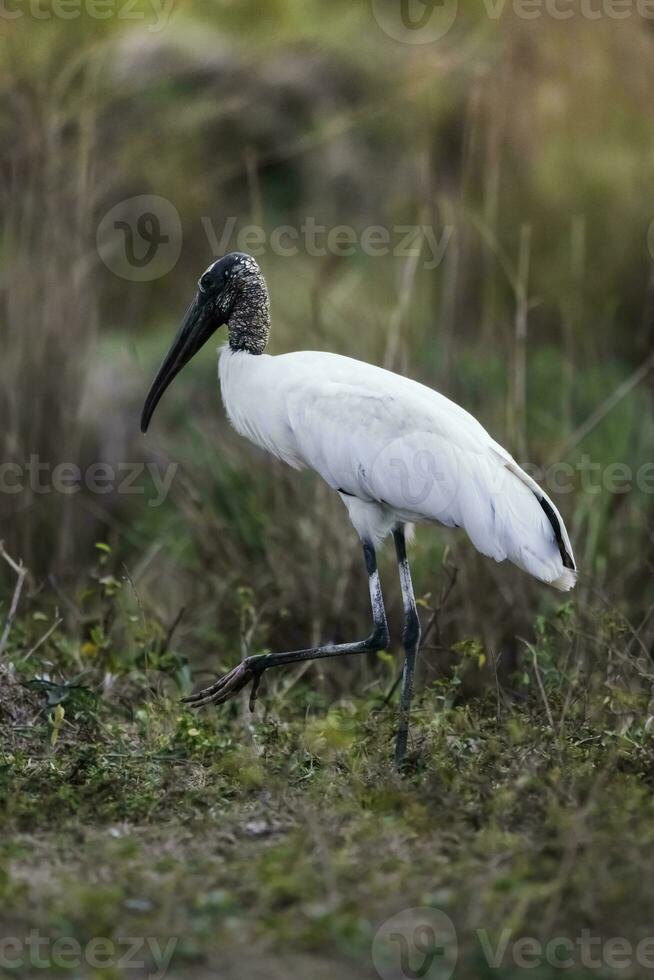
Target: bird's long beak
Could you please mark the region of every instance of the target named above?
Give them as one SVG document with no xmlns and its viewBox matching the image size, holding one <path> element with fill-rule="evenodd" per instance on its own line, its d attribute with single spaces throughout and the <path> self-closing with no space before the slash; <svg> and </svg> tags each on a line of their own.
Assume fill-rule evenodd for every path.
<svg viewBox="0 0 654 980">
<path fill-rule="evenodd" d="M 146 432 L 156 407 L 163 394 L 174 378 L 199 350 L 215 331 L 223 322 L 216 313 L 213 303 L 205 301 L 202 295 L 198 293 L 186 314 L 183 322 L 152 384 L 146 399 L 141 418 L 141 432 Z"/>
</svg>

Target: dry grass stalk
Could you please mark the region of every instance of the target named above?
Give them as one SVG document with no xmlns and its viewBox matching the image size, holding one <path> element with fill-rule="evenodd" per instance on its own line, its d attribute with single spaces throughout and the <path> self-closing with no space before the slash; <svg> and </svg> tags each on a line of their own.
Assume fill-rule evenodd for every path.
<svg viewBox="0 0 654 980">
<path fill-rule="evenodd" d="M 0 556 L 10 567 L 17 577 L 16 583 L 9 610 L 2 635 L 0 638 L 0 658 L 4 654 L 11 631 L 12 626 L 16 615 L 21 594 L 27 574 L 27 570 L 21 561 L 15 562 L 6 551 L 2 542 L 0 542 Z"/>
</svg>

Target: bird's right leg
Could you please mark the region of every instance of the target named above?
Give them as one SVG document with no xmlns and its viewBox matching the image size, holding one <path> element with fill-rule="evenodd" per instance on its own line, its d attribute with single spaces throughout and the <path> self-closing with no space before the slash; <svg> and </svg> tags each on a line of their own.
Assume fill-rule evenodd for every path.
<svg viewBox="0 0 654 980">
<path fill-rule="evenodd" d="M 395 760 L 397 768 L 401 768 L 405 759 L 408 741 L 410 708 L 412 699 L 416 659 L 420 644 L 421 633 L 420 622 L 416 605 L 407 553 L 404 526 L 400 525 L 393 532 L 401 584 L 405 619 L 403 633 L 403 643 L 405 651 L 405 660 L 402 677 L 399 723 L 396 744 Z"/>
<path fill-rule="evenodd" d="M 368 578 L 373 620 L 373 631 L 366 639 L 352 643 L 328 644 L 313 648 L 281 653 L 257 655 L 245 658 L 241 663 L 210 686 L 182 700 L 194 708 L 209 704 L 220 704 L 230 699 L 252 682 L 249 708 L 253 708 L 262 674 L 270 668 L 310 660 L 375 651 L 386 648 L 390 640 L 377 564 L 375 549 L 370 542 L 364 541 L 363 548 Z"/>
</svg>

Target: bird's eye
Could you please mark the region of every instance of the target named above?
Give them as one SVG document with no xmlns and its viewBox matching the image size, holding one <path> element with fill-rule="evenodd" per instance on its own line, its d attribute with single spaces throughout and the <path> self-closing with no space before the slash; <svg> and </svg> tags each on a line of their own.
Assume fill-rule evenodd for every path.
<svg viewBox="0 0 654 980">
<path fill-rule="evenodd" d="M 213 287 L 214 283 L 213 279 L 210 275 L 206 274 L 200 278 L 198 285 L 202 292 L 207 292 Z"/>
</svg>

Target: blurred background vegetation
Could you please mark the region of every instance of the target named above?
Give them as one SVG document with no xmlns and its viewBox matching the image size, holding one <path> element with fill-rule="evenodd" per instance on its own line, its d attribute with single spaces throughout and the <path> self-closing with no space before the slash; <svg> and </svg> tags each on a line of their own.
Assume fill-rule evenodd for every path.
<svg viewBox="0 0 654 980">
<path fill-rule="evenodd" d="M 178 619 L 174 645 L 197 666 L 238 656 L 247 606 L 251 648 L 291 648 L 322 639 L 349 639 L 365 631 L 369 613 L 358 544 L 339 501 L 312 474 L 297 474 L 266 458 L 231 433 L 219 401 L 212 344 L 166 397 L 147 439 L 137 429 L 144 393 L 203 270 L 216 255 L 207 227 L 220 234 L 230 218 L 271 231 L 280 225 L 368 226 L 427 225 L 450 238 L 440 265 L 428 269 L 427 256 L 316 255 L 279 256 L 267 245 L 260 260 L 271 290 L 274 325 L 270 350 L 327 349 L 380 363 L 438 388 L 473 412 L 522 462 L 542 467 L 554 461 L 628 464 L 633 473 L 651 460 L 654 438 L 650 361 L 654 332 L 654 261 L 647 242 L 654 211 L 654 32 L 643 18 L 521 19 L 508 5 L 493 19 L 482 5 L 463 0 L 452 30 L 434 44 L 403 44 L 384 33 L 366 0 L 253 0 L 175 3 L 164 20 L 143 0 L 128 18 L 0 18 L 0 169 L 2 180 L 0 275 L 0 442 L 2 459 L 23 466 L 34 453 L 44 462 L 180 464 L 170 493 L 162 507 L 147 506 L 156 493 L 148 483 L 145 494 L 0 494 L 0 538 L 29 571 L 27 595 L 65 617 L 79 664 L 84 648 L 109 658 L 112 642 L 88 647 L 91 628 L 81 611 L 89 571 L 97 570 L 97 542 L 104 542 L 102 576 L 113 576 L 135 609 L 134 592 L 164 633 Z M 580 585 L 572 600 L 580 621 L 579 658 L 594 650 L 593 621 L 609 609 L 643 632 L 642 649 L 651 651 L 652 493 L 591 491 L 576 470 L 572 493 L 554 494 L 569 526 L 580 568 Z M 461 534 L 424 528 L 413 547 L 417 592 L 434 608 L 455 567 L 458 580 L 438 618 L 441 647 L 470 636 L 511 671 L 537 614 L 558 607 L 561 599 L 511 568 L 480 559 Z M 152 281 L 134 282 L 116 275 L 100 260 L 95 238 L 102 218 L 113 206 L 143 194 L 158 194 L 176 207 L 184 229 L 180 259 L 170 273 Z M 375 666 L 338 664 L 322 668 L 334 692 Z M 400 606 L 391 558 L 385 556 L 384 581 L 395 626 Z M 0 569 L 7 599 L 14 587 L 13 573 Z"/>
</svg>

